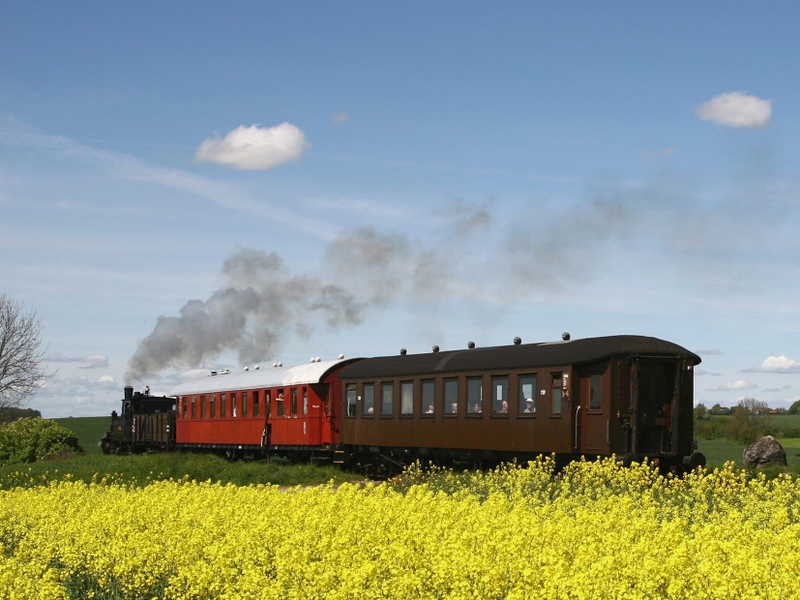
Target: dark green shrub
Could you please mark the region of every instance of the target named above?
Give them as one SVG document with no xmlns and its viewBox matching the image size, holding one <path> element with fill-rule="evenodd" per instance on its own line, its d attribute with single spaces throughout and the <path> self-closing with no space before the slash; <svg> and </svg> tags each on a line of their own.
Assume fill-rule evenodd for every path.
<svg viewBox="0 0 800 600">
<path fill-rule="evenodd" d="M 9 423 L 25 417 L 36 417 L 41 418 L 41 414 L 40 411 L 28 408 L 5 407 L 0 409 L 0 424 Z"/>
<path fill-rule="evenodd" d="M 58 425 L 53 421 L 36 418 L 22 418 L 12 423 L 0 426 L 0 465 L 30 463 L 58 456 L 82 452 L 77 438 L 73 432 Z"/>
</svg>

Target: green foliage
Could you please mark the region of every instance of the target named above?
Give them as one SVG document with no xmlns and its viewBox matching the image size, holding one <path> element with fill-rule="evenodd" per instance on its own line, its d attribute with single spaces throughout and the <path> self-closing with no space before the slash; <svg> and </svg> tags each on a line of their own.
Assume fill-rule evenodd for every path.
<svg viewBox="0 0 800 600">
<path fill-rule="evenodd" d="M 69 454 L 82 452 L 75 434 L 52 421 L 29 417 L 20 419 L 12 423 L 0 426 L 0 465 L 30 463 Z"/>
<path fill-rule="evenodd" d="M 766 403 L 757 400 L 753 398 L 744 398 L 733 408 L 727 431 L 725 437 L 730 440 L 742 444 L 747 445 L 751 444 L 764 435 L 765 417 L 768 411 Z"/>
<path fill-rule="evenodd" d="M 789 438 L 800 437 L 800 420 L 799 415 L 784 414 L 769 414 L 769 409 L 765 403 L 752 398 L 745 398 L 736 406 L 731 409 L 717 405 L 708 411 L 709 416 L 705 419 L 698 417 L 698 409 L 703 405 L 699 405 L 695 410 L 694 432 L 696 437 L 709 440 L 716 439 L 725 439 L 738 444 L 747 445 L 766 435 L 771 435 L 777 438 Z"/>
<path fill-rule="evenodd" d="M 710 415 L 709 411 L 703 403 L 697 405 L 694 409 L 694 420 L 696 421 L 701 420 L 708 419 Z"/>
<path fill-rule="evenodd" d="M 800 400 L 797 400 L 792 404 L 788 410 L 788 414 L 790 415 L 794 415 L 798 414 L 799 411 L 800 413 Z"/>
</svg>

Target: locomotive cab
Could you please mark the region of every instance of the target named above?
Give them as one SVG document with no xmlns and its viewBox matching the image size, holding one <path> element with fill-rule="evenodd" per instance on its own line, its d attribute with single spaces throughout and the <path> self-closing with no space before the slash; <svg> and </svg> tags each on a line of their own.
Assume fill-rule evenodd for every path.
<svg viewBox="0 0 800 600">
<path fill-rule="evenodd" d="M 167 396 L 151 396 L 148 388 L 143 392 L 135 392 L 132 386 L 125 386 L 120 415 L 112 411 L 111 429 L 101 440 L 101 447 L 104 453 L 121 453 L 142 452 L 150 450 L 168 450 L 174 448 L 175 442 L 174 432 L 175 418 L 175 399 Z"/>
</svg>

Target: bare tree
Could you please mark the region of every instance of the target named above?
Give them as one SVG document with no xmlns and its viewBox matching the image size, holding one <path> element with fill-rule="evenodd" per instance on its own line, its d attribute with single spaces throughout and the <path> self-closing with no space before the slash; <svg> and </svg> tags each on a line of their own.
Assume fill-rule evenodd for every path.
<svg viewBox="0 0 800 600">
<path fill-rule="evenodd" d="M 49 376 L 45 369 L 45 353 L 47 348 L 40 350 L 43 325 L 34 310 L 24 314 L 22 304 L 8 297 L 4 292 L 0 297 L 0 408 L 23 406 L 28 398 L 40 389 L 44 380 Z"/>
</svg>

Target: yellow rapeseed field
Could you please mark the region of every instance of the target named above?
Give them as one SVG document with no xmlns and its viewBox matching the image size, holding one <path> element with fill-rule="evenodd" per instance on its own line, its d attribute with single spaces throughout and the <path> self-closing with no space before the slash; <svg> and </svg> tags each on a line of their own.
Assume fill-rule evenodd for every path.
<svg viewBox="0 0 800 600">
<path fill-rule="evenodd" d="M 646 465 L 624 469 L 611 460 L 575 463 L 555 476 L 551 459 L 542 459 L 525 468 L 511 467 L 470 475 L 441 473 L 429 480 L 416 471 L 406 474 L 404 485 L 343 485 L 284 491 L 268 486 L 239 487 L 189 481 L 159 481 L 141 488 L 100 481 L 90 484 L 69 482 L 0 491 L 0 598 L 21 600 L 81 598 L 257 599 L 466 598 L 474 599 L 705 598 L 800 598 L 800 482 L 788 476 L 770 480 L 735 471 L 732 464 L 712 473 L 697 472 L 685 478 L 662 478 Z"/>
</svg>

